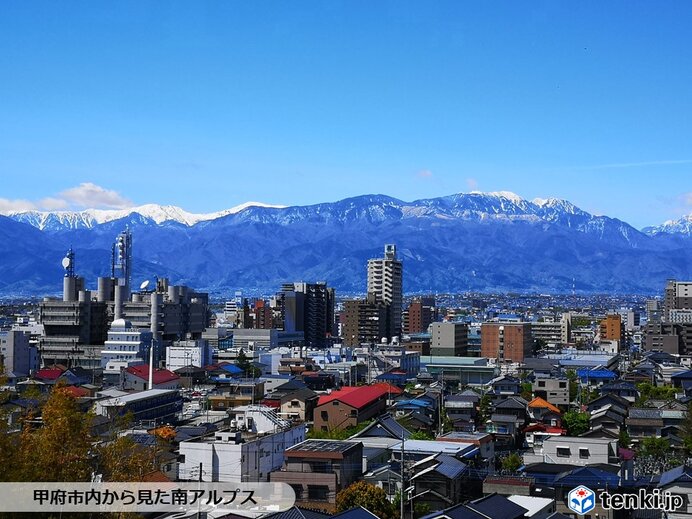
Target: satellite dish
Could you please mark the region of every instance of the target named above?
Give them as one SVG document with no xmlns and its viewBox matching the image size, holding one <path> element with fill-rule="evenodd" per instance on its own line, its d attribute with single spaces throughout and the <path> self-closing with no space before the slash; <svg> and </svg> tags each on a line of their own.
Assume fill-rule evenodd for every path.
<svg viewBox="0 0 692 519">
<path fill-rule="evenodd" d="M 142 282 L 140 286 L 140 290 L 146 290 L 148 287 L 150 283 L 150 281 L 148 280 L 146 280 Z"/>
<path fill-rule="evenodd" d="M 64 269 L 68 269 L 71 265 L 71 259 L 68 257 L 64 257 L 61 262 L 62 266 Z"/>
</svg>

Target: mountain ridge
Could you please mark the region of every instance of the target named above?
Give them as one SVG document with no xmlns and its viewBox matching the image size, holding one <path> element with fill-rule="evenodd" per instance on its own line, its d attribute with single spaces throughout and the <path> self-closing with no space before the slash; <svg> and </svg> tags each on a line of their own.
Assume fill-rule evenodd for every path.
<svg viewBox="0 0 692 519">
<path fill-rule="evenodd" d="M 570 292 L 573 278 L 579 292 L 658 293 L 668 277 L 692 278 L 692 240 L 682 234 L 641 232 L 622 220 L 590 214 L 566 200 L 556 198 L 525 200 L 510 192 L 482 193 L 474 192 L 406 202 L 393 197 L 372 194 L 306 206 L 274 207 L 256 203 L 233 211 L 213 213 L 214 218 L 191 220 L 178 208 L 150 205 L 144 215 L 127 209 L 113 215 L 122 217 L 85 226 L 68 219 L 45 222 L 12 216 L 0 218 L 0 238 L 12 243 L 25 234 L 26 240 L 0 257 L 0 293 L 57 293 L 61 286 L 60 260 L 69 246 L 75 248 L 77 272 L 92 285 L 98 275 L 109 275 L 110 247 L 117 234 L 128 226 L 134 233 L 135 281 L 165 275 L 175 283 L 184 283 L 202 290 L 225 293 L 239 288 L 271 292 L 287 280 L 325 280 L 342 292 L 365 292 L 365 266 L 368 258 L 380 256 L 384 243 L 396 243 L 405 264 L 405 291 L 410 292 L 434 291 L 445 292 L 516 290 Z"/>
</svg>

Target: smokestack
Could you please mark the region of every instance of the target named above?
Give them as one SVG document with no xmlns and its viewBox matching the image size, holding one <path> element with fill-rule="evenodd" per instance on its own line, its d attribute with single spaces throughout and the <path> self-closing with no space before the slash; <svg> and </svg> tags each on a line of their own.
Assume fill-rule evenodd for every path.
<svg viewBox="0 0 692 519">
<path fill-rule="evenodd" d="M 152 333 L 154 338 L 156 339 L 159 331 L 159 307 L 161 300 L 161 294 L 152 291 L 151 296 L 151 307 L 150 330 Z"/>
<path fill-rule="evenodd" d="M 116 284 L 114 288 L 115 295 L 114 300 L 115 300 L 114 305 L 114 319 L 122 319 L 122 295 L 123 297 L 122 285 Z"/>
<path fill-rule="evenodd" d="M 105 277 L 98 277 L 97 302 L 106 302 L 110 300 L 110 295 L 109 285 L 110 279 Z"/>
</svg>

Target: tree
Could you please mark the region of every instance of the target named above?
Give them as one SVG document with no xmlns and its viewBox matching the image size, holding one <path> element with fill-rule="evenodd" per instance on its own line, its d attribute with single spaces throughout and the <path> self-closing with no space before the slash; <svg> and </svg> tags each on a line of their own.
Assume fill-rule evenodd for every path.
<svg viewBox="0 0 692 519">
<path fill-rule="evenodd" d="M 363 481 L 358 481 L 341 491 L 336 496 L 336 512 L 342 512 L 360 506 L 366 509 L 382 519 L 394 519 L 399 516 L 392 503 L 388 501 L 385 491 L 381 488 Z"/>
<path fill-rule="evenodd" d="M 255 378 L 261 376 L 261 370 L 253 366 L 251 362 L 243 350 L 241 348 L 236 359 L 236 363 L 237 367 L 241 369 L 246 377 L 250 377 Z"/>
<path fill-rule="evenodd" d="M 520 386 L 520 396 L 524 399 L 528 401 L 532 399 L 533 392 L 533 388 L 531 383 L 529 382 L 523 382 Z"/>
<path fill-rule="evenodd" d="M 567 434 L 570 436 L 577 436 L 589 430 L 589 415 L 588 413 L 573 411 L 568 411 L 563 416 L 563 424 L 567 430 Z"/>
<path fill-rule="evenodd" d="M 516 472 L 523 464 L 523 459 L 517 452 L 513 452 L 502 459 L 501 468 L 506 471 Z"/>
<path fill-rule="evenodd" d="M 490 419 L 491 415 L 492 397 L 488 394 L 484 394 L 481 398 L 479 402 L 479 422 L 481 425 Z"/>
<path fill-rule="evenodd" d="M 656 459 L 665 459 L 672 449 L 669 442 L 666 438 L 652 437 L 647 437 L 642 440 L 639 446 L 638 452 L 640 456 L 645 457 L 645 456 L 652 457 Z"/>
<path fill-rule="evenodd" d="M 565 374 L 569 382 L 569 398 L 572 403 L 577 397 L 579 388 L 577 380 L 577 373 L 573 370 L 567 370 Z"/>
<path fill-rule="evenodd" d="M 426 431 L 415 431 L 410 435 L 409 439 L 414 440 L 435 440 L 435 437 L 433 435 Z"/>
<path fill-rule="evenodd" d="M 619 433 L 618 444 L 619 446 L 623 448 L 629 449 L 631 445 L 631 438 L 628 432 L 624 429 Z"/>
</svg>

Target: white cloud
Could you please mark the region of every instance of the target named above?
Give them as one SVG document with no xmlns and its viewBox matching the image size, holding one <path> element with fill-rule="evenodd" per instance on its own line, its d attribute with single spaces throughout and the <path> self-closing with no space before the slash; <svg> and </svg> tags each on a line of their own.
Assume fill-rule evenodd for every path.
<svg viewBox="0 0 692 519">
<path fill-rule="evenodd" d="M 433 175 L 432 171 L 425 169 L 420 171 L 419 171 L 417 175 L 420 178 L 425 178 L 423 179 L 431 178 Z"/>
<path fill-rule="evenodd" d="M 23 199 L 12 199 L 0 198 L 0 214 L 33 210 L 53 211 L 58 210 L 79 210 L 88 208 L 103 209 L 120 209 L 132 207 L 133 203 L 116 191 L 107 189 L 90 182 L 87 182 L 65 190 L 53 196 L 47 197 L 34 201 Z"/>
<path fill-rule="evenodd" d="M 57 197 L 66 201 L 71 207 L 82 208 L 95 208 L 118 209 L 126 208 L 132 206 L 132 202 L 125 198 L 117 192 L 113 190 L 109 190 L 95 184 L 88 182 L 75 187 L 62 191 Z"/>
<path fill-rule="evenodd" d="M 26 200 L 21 199 L 17 199 L 13 200 L 4 198 L 0 198 L 0 213 L 5 213 L 17 211 L 23 211 L 35 209 L 37 208 L 33 202 Z"/>
<path fill-rule="evenodd" d="M 467 186 L 470 191 L 476 191 L 478 188 L 478 183 L 476 179 L 472 178 L 467 178 L 466 180 Z"/>
</svg>

